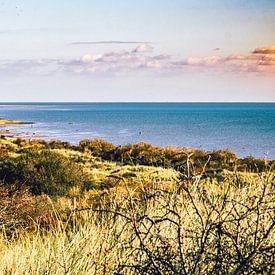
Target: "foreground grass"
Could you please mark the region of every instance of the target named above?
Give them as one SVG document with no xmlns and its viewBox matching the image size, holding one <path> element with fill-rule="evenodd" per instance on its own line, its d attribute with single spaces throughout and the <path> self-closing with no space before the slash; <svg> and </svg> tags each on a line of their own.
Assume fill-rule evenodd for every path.
<svg viewBox="0 0 275 275">
<path fill-rule="evenodd" d="M 274 202 L 274 170 L 270 169 L 257 173 L 223 170 L 216 174 L 207 175 L 205 166 L 199 171 L 193 168 L 191 159 L 187 159 L 182 173 L 171 168 L 126 164 L 103 160 L 87 152 L 61 148 L 49 150 L 64 156 L 78 165 L 89 177 L 94 186 L 83 190 L 78 186 L 72 187 L 65 196 L 32 195 L 27 189 L 15 191 L 11 187 L 2 186 L 0 213 L 1 232 L 0 237 L 0 274 L 272 274 L 274 266 Z M 18 148 L 16 144 L 5 141 L 5 148 L 10 148 L 10 154 L 15 158 L 20 156 L 22 148 Z"/>
<path fill-rule="evenodd" d="M 31 234 L 20 233 L 16 238 L 8 241 L 3 232 L 0 243 L 0 265 L 2 269 L 2 274 L 115 274 L 178 274 L 272 274 L 274 246 L 273 240 L 274 218 L 274 201 L 272 183 L 274 179 L 272 175 L 265 175 L 261 178 L 251 178 L 249 183 L 242 182 L 243 186 L 238 186 L 236 178 L 229 177 L 221 183 L 209 180 L 198 182 L 196 187 L 187 185 L 191 183 L 185 182 L 183 190 L 178 186 L 166 191 L 159 184 L 146 188 L 144 193 L 138 193 L 125 187 L 128 191 L 124 194 L 118 191 L 114 190 L 101 197 L 100 204 L 95 206 L 74 205 L 66 219 L 61 219 L 62 213 L 55 210 L 53 216 L 55 221 L 46 232 L 38 226 L 36 231 Z"/>
</svg>

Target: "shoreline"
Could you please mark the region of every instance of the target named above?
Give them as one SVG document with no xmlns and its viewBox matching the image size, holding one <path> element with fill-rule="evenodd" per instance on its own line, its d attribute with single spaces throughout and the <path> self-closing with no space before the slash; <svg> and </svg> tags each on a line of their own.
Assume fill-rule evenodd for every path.
<svg viewBox="0 0 275 275">
<path fill-rule="evenodd" d="M 28 138 L 20 135 L 16 135 L 16 133 L 12 133 L 9 129 L 5 128 L 6 126 L 13 125 L 30 125 L 35 123 L 33 122 L 28 122 L 13 120 L 6 119 L 0 118 L 0 136 L 2 136 L 12 138 L 17 138 L 26 139 Z"/>
<path fill-rule="evenodd" d="M 50 135 L 52 134 L 40 133 L 35 134 L 35 129 L 30 129 L 26 132 L 18 127 L 21 125 L 32 125 L 36 122 L 32 122 L 16 120 L 6 119 L 0 118 L 0 136 L 5 137 L 12 139 L 21 139 L 27 141 L 31 141 L 38 140 L 47 142 L 55 141 L 59 141 L 69 143 L 74 146 L 78 146 L 80 141 L 86 139 L 99 139 L 92 136 L 82 138 L 75 141 L 67 140 L 66 135 L 60 138 Z M 150 144 L 154 147 L 163 148 L 169 148 L 167 147 L 178 149 L 184 149 L 201 151 L 211 153 L 209 152 L 213 152 L 227 150 L 231 152 L 236 155 L 239 159 L 243 159 L 248 157 L 252 157 L 256 159 L 267 160 L 271 160 L 271 161 L 275 160 L 275 157 L 271 157 L 267 155 L 260 156 L 256 154 L 252 153 L 244 154 L 240 154 L 235 151 L 229 147 L 224 147 L 220 146 L 213 149 L 209 148 L 196 147 L 169 145 L 157 145 L 149 141 L 145 140 L 137 140 L 137 141 L 125 143 L 113 143 L 117 146 L 131 145 L 141 143 L 145 143 Z M 109 142 L 109 140 L 106 136 L 105 138 L 98 138 L 100 139 Z"/>
<path fill-rule="evenodd" d="M 15 125 L 30 124 L 34 124 L 34 122 L 28 122 L 20 121 L 12 120 L 4 119 L 0 118 L 0 126 L 7 125 Z"/>
</svg>

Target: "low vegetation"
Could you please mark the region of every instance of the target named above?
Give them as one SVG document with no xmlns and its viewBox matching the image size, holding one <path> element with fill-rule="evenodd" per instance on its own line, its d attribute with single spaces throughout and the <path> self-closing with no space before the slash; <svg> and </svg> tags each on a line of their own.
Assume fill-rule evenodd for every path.
<svg viewBox="0 0 275 275">
<path fill-rule="evenodd" d="M 77 148 L 78 150 L 83 151 L 89 150 L 92 155 L 99 157 L 105 160 L 109 160 L 119 162 L 124 164 L 158 166 L 172 168 L 181 171 L 186 164 L 187 159 L 186 156 L 192 156 L 191 163 L 196 170 L 200 170 L 206 161 L 208 161 L 208 172 L 225 169 L 232 171 L 236 170 L 243 171 L 251 171 L 256 172 L 264 170 L 267 165 L 274 164 L 274 161 L 271 161 L 256 159 L 251 156 L 240 160 L 236 155 L 227 149 L 210 152 L 187 148 L 163 147 L 155 147 L 150 144 L 142 142 L 137 144 L 133 144 L 117 146 L 113 145 L 112 143 L 97 139 L 90 140 L 82 140 Z"/>
<path fill-rule="evenodd" d="M 25 151 L 15 158 L 3 157 L 0 160 L 0 178 L 4 184 L 16 184 L 20 189 L 22 185 L 29 187 L 32 194 L 37 195 L 41 194 L 54 195 L 66 195 L 69 189 L 73 187 L 78 187 L 82 188 L 90 182 L 88 175 L 84 173 L 83 168 L 76 163 L 71 161 L 66 157 L 58 153 L 47 150 L 43 150 L 39 151 L 34 149 Z"/>
<path fill-rule="evenodd" d="M 145 143 L 119 146 L 100 140 L 83 140 L 77 147 L 66 142 L 56 141 L 49 142 L 32 140 L 13 139 L 2 137 L 0 144 L 0 274 L 272 274 L 274 266 L 274 181 L 275 183 L 274 161 L 260 160 L 250 157 L 240 159 L 228 150 L 211 152 L 182 148 L 160 148 Z"/>
</svg>

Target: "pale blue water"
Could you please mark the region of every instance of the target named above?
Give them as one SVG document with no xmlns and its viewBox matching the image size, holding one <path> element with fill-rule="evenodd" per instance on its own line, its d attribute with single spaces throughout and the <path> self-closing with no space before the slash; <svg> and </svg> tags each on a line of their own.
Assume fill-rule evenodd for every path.
<svg viewBox="0 0 275 275">
<path fill-rule="evenodd" d="M 155 145 L 170 145 L 184 147 L 191 147 L 209 150 L 228 148 L 241 157 L 252 155 L 256 157 L 264 157 L 275 159 L 275 103 L 144 103 L 27 103 L 0 103 L 0 117 L 10 119 L 35 122 L 35 125 L 15 125 L 6 128 L 21 135 L 34 136 L 40 136 L 47 140 L 54 139 L 61 139 L 76 144 L 83 138 L 101 138 L 117 144 L 135 143 L 141 141 L 149 142 Z"/>
</svg>

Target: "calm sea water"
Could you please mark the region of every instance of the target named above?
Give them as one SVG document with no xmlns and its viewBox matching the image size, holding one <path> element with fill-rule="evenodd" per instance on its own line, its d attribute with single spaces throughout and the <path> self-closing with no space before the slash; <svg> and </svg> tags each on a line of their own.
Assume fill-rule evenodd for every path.
<svg viewBox="0 0 275 275">
<path fill-rule="evenodd" d="M 191 147 L 209 150 L 228 148 L 241 157 L 250 155 L 275 159 L 275 103 L 27 103 L 0 103 L 0 117 L 10 119 L 35 122 L 35 125 L 19 125 L 9 126 L 5 128 L 20 135 L 39 137 L 49 140 L 58 139 L 69 141 L 75 144 L 85 138 L 101 138 L 117 144 L 135 143 L 141 141 L 149 142 L 155 145 L 170 145 L 184 147 Z"/>
</svg>

